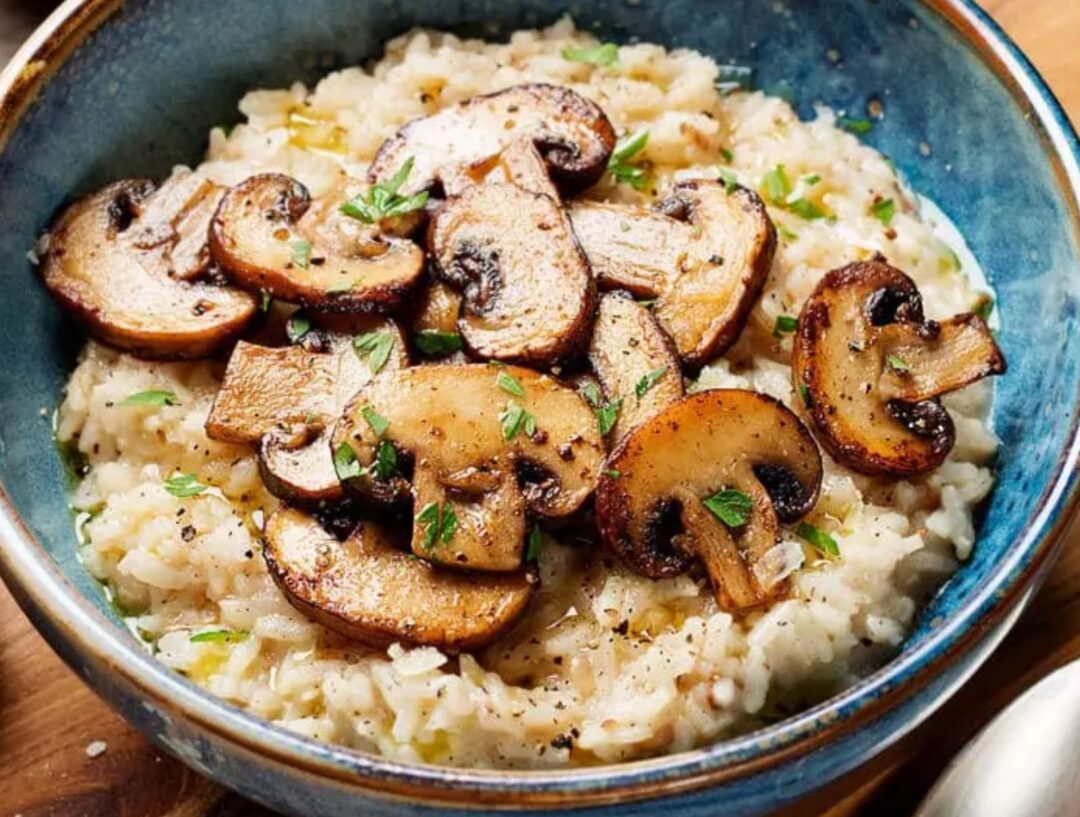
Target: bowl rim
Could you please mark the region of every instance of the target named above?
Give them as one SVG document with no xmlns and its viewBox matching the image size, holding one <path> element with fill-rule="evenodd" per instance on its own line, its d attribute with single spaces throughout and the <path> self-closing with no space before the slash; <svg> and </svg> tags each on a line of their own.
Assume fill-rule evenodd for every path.
<svg viewBox="0 0 1080 817">
<path fill-rule="evenodd" d="M 105 667 L 140 695 L 222 741 L 271 762 L 325 780 L 394 799 L 468 808 L 584 806 L 658 797 L 692 791 L 771 769 L 822 747 L 843 732 L 878 719 L 912 698 L 995 627 L 1009 628 L 1017 615 L 1005 616 L 1027 600 L 1060 549 L 1061 538 L 1080 500 L 1075 466 L 1080 459 L 1080 397 L 1076 395 L 1066 443 L 1058 455 L 1052 479 L 1037 501 L 1036 509 L 982 588 L 920 643 L 834 697 L 767 728 L 701 748 L 650 759 L 578 769 L 527 771 L 468 769 L 401 762 L 303 737 L 234 707 L 165 667 L 137 645 L 73 586 L 38 543 L 0 483 L 0 575 L 47 640 L 85 677 L 90 670 L 73 662 L 64 647 Z M 1074 234 L 1080 242 L 1080 140 L 1051 89 L 1019 48 L 974 0 L 917 0 L 955 30 L 1033 120 L 1067 199 Z M 125 0 L 65 0 L 30 37 L 0 74 L 0 151 L 39 91 L 77 46 L 121 7 Z M 879 752 L 899 735 L 874 747 Z"/>
</svg>

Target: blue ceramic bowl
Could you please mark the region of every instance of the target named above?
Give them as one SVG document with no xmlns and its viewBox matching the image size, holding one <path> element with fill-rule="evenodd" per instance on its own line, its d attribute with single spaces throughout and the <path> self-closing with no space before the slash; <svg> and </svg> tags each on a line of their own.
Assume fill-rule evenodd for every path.
<svg viewBox="0 0 1080 817">
<path fill-rule="evenodd" d="M 661 813 L 751 815 L 776 807 L 842 774 L 881 750 L 929 715 L 988 655 L 1039 585 L 1074 503 L 1080 349 L 1077 341 L 1080 238 L 1078 142 L 1057 103 L 1023 56 L 973 3 L 962 0 L 789 0 L 790 15 L 761 0 L 585 0 L 565 6 L 564 0 L 184 0 L 70 0 L 36 33 L 0 78 L 0 266 L 9 286 L 0 303 L 0 527 L 2 576 L 50 643 L 86 681 L 161 747 L 224 784 L 286 813 L 318 815 L 460 813 L 478 808 L 582 808 L 598 814 L 615 802 L 620 815 Z M 816 100 L 860 113 L 871 96 L 884 101 L 888 117 L 867 137 L 958 223 L 998 291 L 1010 373 L 998 383 L 993 420 L 1002 439 L 998 485 L 988 505 L 975 555 L 934 599 L 898 658 L 842 695 L 768 729 L 697 751 L 614 767 L 543 773 L 467 771 L 398 763 L 309 741 L 266 724 L 218 701 L 153 661 L 129 636 L 77 560 L 62 468 L 40 410 L 54 407 L 82 337 L 47 296 L 26 259 L 26 250 L 67 198 L 119 177 L 165 174 L 172 163 L 198 160 L 210 125 L 233 120 L 236 101 L 248 87 L 282 85 L 373 56 L 384 40 L 415 25 L 472 30 L 495 23 L 501 31 L 547 23 L 569 9 L 583 25 L 619 42 L 637 37 L 753 65 L 762 87 L 789 90 L 805 115 Z"/>
</svg>

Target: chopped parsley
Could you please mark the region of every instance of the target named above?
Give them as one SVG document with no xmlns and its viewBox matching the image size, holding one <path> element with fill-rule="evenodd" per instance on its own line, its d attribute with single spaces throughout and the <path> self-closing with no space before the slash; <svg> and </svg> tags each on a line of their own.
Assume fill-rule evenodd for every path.
<svg viewBox="0 0 1080 817">
<path fill-rule="evenodd" d="M 297 343 L 305 337 L 312 329 L 312 324 L 311 320 L 301 315 L 295 314 L 288 319 L 285 328 L 285 332 L 288 339 L 293 344 Z"/>
<path fill-rule="evenodd" d="M 910 373 L 911 369 L 909 364 L 903 359 L 895 355 L 888 354 L 884 357 L 889 368 L 898 373 Z"/>
<path fill-rule="evenodd" d="M 175 393 L 167 390 L 148 390 L 131 394 L 120 403 L 121 406 L 176 406 L 180 404 Z"/>
<path fill-rule="evenodd" d="M 581 388 L 581 394 L 593 408 L 599 408 L 601 401 L 601 395 L 599 389 L 595 383 L 591 382 L 586 382 Z"/>
<path fill-rule="evenodd" d="M 364 406 L 361 410 L 361 414 L 376 436 L 381 438 L 386 431 L 390 424 L 388 420 L 380 415 L 373 409 L 369 406 Z"/>
<path fill-rule="evenodd" d="M 733 489 L 720 491 L 702 501 L 706 508 L 727 527 L 734 528 L 744 525 L 748 520 L 753 507 L 753 502 L 750 496 L 743 492 Z"/>
<path fill-rule="evenodd" d="M 649 183 L 649 178 L 646 169 L 629 163 L 630 159 L 644 149 L 647 143 L 649 134 L 648 130 L 642 130 L 618 142 L 612 154 L 608 164 L 608 171 L 617 182 L 624 182 L 629 184 L 636 190 L 643 190 Z"/>
<path fill-rule="evenodd" d="M 260 289 L 260 310 L 263 314 L 269 312 L 273 299 L 271 293 L 265 289 Z"/>
<path fill-rule="evenodd" d="M 783 206 L 793 191 L 793 187 L 784 165 L 779 164 L 762 178 L 761 186 L 768 201 L 775 205 Z"/>
<path fill-rule="evenodd" d="M 719 179 L 723 182 L 726 193 L 730 196 L 739 186 L 738 181 L 733 173 L 726 169 L 721 169 L 719 173 Z"/>
<path fill-rule="evenodd" d="M 648 373 L 640 378 L 635 385 L 635 393 L 639 401 L 667 372 L 669 367 L 665 366 Z"/>
<path fill-rule="evenodd" d="M 499 371 L 496 380 L 496 385 L 505 392 L 517 397 L 525 397 L 525 391 L 521 384 L 511 375 L 503 369 Z"/>
<path fill-rule="evenodd" d="M 335 450 L 333 456 L 333 462 L 336 475 L 340 481 L 344 481 L 359 477 L 363 471 L 354 449 L 346 442 L 342 442 Z"/>
<path fill-rule="evenodd" d="M 601 472 L 603 476 L 607 477 L 611 479 L 617 479 L 621 477 L 621 472 L 617 469 L 606 469 Z"/>
<path fill-rule="evenodd" d="M 995 308 L 995 301 L 993 296 L 984 293 L 972 307 L 972 312 L 979 317 L 985 322 L 988 322 Z"/>
<path fill-rule="evenodd" d="M 596 407 L 595 412 L 597 419 L 599 432 L 603 436 L 608 434 L 614 426 L 623 402 L 620 398 L 619 400 Z"/>
<path fill-rule="evenodd" d="M 361 194 L 341 206 L 340 210 L 344 214 L 370 224 L 376 223 L 382 219 L 399 217 L 424 207 L 428 199 L 428 191 L 422 191 L 406 197 L 397 194 L 400 188 L 410 175 L 414 165 L 414 157 L 409 157 L 392 177 L 388 181 L 378 183 L 372 186 L 367 196 Z"/>
<path fill-rule="evenodd" d="M 811 524 L 805 522 L 800 524 L 796 530 L 796 535 L 808 542 L 817 550 L 825 556 L 839 558 L 840 554 L 838 543 L 832 536 Z"/>
<path fill-rule="evenodd" d="M 174 497 L 183 498 L 189 498 L 201 494 L 207 490 L 208 486 L 201 484 L 197 479 L 195 474 L 188 473 L 177 475 L 166 480 L 164 483 L 165 490 Z"/>
<path fill-rule="evenodd" d="M 346 277 L 336 281 L 325 287 L 324 292 L 328 294 L 342 294 L 351 290 L 357 282 Z"/>
<path fill-rule="evenodd" d="M 353 340 L 353 345 L 357 354 L 362 358 L 366 355 L 369 369 L 373 374 L 379 372 L 385 365 L 397 339 L 391 332 L 374 332 L 355 336 Z"/>
<path fill-rule="evenodd" d="M 192 635 L 189 639 L 191 643 L 235 643 L 243 641 L 248 637 L 249 633 L 245 631 L 234 631 L 223 629 L 206 631 Z"/>
<path fill-rule="evenodd" d="M 432 551 L 439 542 L 448 543 L 452 538 L 457 526 L 457 516 L 451 503 L 439 504 L 432 502 L 426 505 L 415 517 L 416 524 L 425 526 L 422 544 L 425 551 Z"/>
<path fill-rule="evenodd" d="M 413 340 L 416 347 L 425 356 L 434 357 L 447 355 L 462 349 L 461 335 L 456 332 L 446 332 L 434 330 L 421 330 L 414 335 Z"/>
<path fill-rule="evenodd" d="M 844 116 L 836 118 L 837 124 L 841 127 L 853 133 L 864 135 L 870 132 L 874 125 L 873 120 L 866 118 L 855 118 Z"/>
<path fill-rule="evenodd" d="M 300 268 L 305 269 L 309 267 L 312 246 L 310 242 L 306 240 L 298 240 L 291 243 L 290 246 L 292 253 L 291 259 L 293 264 Z"/>
<path fill-rule="evenodd" d="M 595 65 L 607 67 L 617 64 L 618 60 L 618 46 L 614 43 L 606 42 L 596 46 L 580 48 L 574 47 L 566 47 L 561 51 L 562 58 L 568 61 L 591 63 Z"/>
<path fill-rule="evenodd" d="M 884 226 L 889 227 L 896 213 L 896 205 L 892 197 L 875 202 L 870 209 L 871 214 L 881 222 Z"/>
<path fill-rule="evenodd" d="M 804 382 L 799 384 L 799 393 L 805 406 L 808 408 L 812 408 L 812 399 L 808 385 Z"/>
<path fill-rule="evenodd" d="M 528 537 L 527 546 L 525 557 L 526 561 L 533 561 L 539 558 L 542 545 L 542 537 L 539 525 L 534 525 Z"/>
<path fill-rule="evenodd" d="M 827 217 L 827 213 L 814 203 L 804 198 L 799 198 L 792 201 L 788 201 L 784 206 L 790 212 L 806 220 L 818 220 Z"/>
<path fill-rule="evenodd" d="M 514 400 L 509 400 L 503 412 L 498 416 L 504 439 L 510 441 L 523 429 L 527 436 L 533 436 L 536 432 L 536 424 L 535 417 Z"/>
<path fill-rule="evenodd" d="M 385 440 L 381 440 L 377 449 L 376 457 L 371 470 L 377 480 L 387 480 L 397 474 L 397 457 L 396 450 L 391 443 Z"/>
<path fill-rule="evenodd" d="M 797 318 L 787 315 L 780 315 L 776 317 L 773 333 L 773 337 L 780 338 L 785 334 L 792 333 L 796 331 L 798 324 Z"/>
<path fill-rule="evenodd" d="M 720 153 L 725 162 L 730 163 L 734 160 L 734 153 L 728 148 L 720 147 Z"/>
<path fill-rule="evenodd" d="M 777 223 L 776 227 L 778 234 L 786 241 L 793 241 L 798 239 L 798 234 L 783 226 Z"/>
</svg>

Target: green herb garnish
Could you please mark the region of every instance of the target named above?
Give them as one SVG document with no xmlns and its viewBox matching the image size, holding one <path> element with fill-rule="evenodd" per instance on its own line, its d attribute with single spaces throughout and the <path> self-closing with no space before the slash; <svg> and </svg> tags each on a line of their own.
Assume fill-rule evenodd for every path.
<svg viewBox="0 0 1080 817">
<path fill-rule="evenodd" d="M 542 545 L 542 538 L 541 531 L 538 525 L 534 525 L 529 535 L 525 557 L 526 561 L 533 561 L 539 558 Z"/>
<path fill-rule="evenodd" d="M 725 161 L 730 164 L 734 158 L 733 152 L 729 148 L 720 147 L 720 153 L 722 157 Z"/>
<path fill-rule="evenodd" d="M 614 426 L 617 420 L 623 401 L 621 399 L 596 407 L 595 412 L 598 423 L 598 429 L 602 436 L 608 434 Z"/>
<path fill-rule="evenodd" d="M 312 330 L 312 324 L 311 320 L 301 315 L 293 315 L 288 320 L 285 327 L 286 335 L 290 343 L 296 344 Z"/>
<path fill-rule="evenodd" d="M 650 372 L 640 378 L 635 385 L 635 394 L 639 400 L 667 373 L 668 367 L 666 366 Z"/>
<path fill-rule="evenodd" d="M 199 495 L 207 490 L 208 486 L 199 483 L 195 474 L 188 473 L 179 475 L 169 478 L 164 482 L 164 486 L 167 492 L 175 497 L 182 498 L 188 498 Z"/>
<path fill-rule="evenodd" d="M 773 337 L 782 338 L 783 334 L 796 332 L 798 321 L 796 317 L 785 315 L 780 315 L 776 317 L 773 333 Z"/>
<path fill-rule="evenodd" d="M 628 183 L 636 190 L 643 190 L 649 183 L 648 173 L 645 168 L 630 164 L 628 160 L 641 151 L 646 146 L 649 134 L 648 130 L 643 130 L 629 137 L 619 141 L 614 150 L 609 161 L 608 170 L 616 181 Z"/>
<path fill-rule="evenodd" d="M 617 479 L 621 477 L 621 472 L 616 469 L 606 469 L 601 472 L 603 476 L 613 479 Z"/>
<path fill-rule="evenodd" d="M 845 116 L 837 117 L 837 124 L 841 127 L 849 131 L 857 134 L 864 135 L 872 130 L 874 124 L 873 120 L 865 118 L 854 118 Z"/>
<path fill-rule="evenodd" d="M 260 289 L 260 310 L 263 314 L 269 312 L 273 299 L 271 293 L 265 289 Z"/>
<path fill-rule="evenodd" d="M 427 504 L 416 517 L 416 524 L 426 525 L 423 540 L 423 549 L 430 552 L 439 542 L 448 543 L 456 530 L 457 524 L 457 517 L 453 507 L 450 503 L 438 504 L 433 502 Z"/>
<path fill-rule="evenodd" d="M 580 388 L 580 393 L 593 408 L 599 408 L 601 401 L 601 395 L 599 389 L 595 383 L 591 382 L 587 382 Z"/>
<path fill-rule="evenodd" d="M 988 322 L 995 308 L 995 301 L 992 295 L 986 294 L 982 294 L 972 308 L 972 312 L 979 317 L 985 322 Z"/>
<path fill-rule="evenodd" d="M 377 449 L 376 457 L 371 469 L 377 480 L 387 480 L 397 474 L 397 458 L 396 451 L 392 444 L 385 440 L 381 440 Z"/>
<path fill-rule="evenodd" d="M 739 186 L 738 181 L 733 173 L 725 169 L 721 169 L 719 173 L 719 179 L 723 182 L 726 193 L 730 196 Z"/>
<path fill-rule="evenodd" d="M 889 367 L 896 372 L 901 373 L 910 373 L 911 369 L 909 364 L 901 358 L 895 355 L 887 354 L 885 357 L 886 362 Z"/>
<path fill-rule="evenodd" d="M 333 462 L 336 475 L 340 481 L 344 481 L 359 477 L 363 471 L 355 451 L 347 442 L 342 442 L 335 450 L 333 456 Z"/>
<path fill-rule="evenodd" d="M 803 197 L 795 200 L 787 202 L 783 205 L 788 211 L 806 220 L 818 220 L 826 217 L 827 213 L 817 205 Z"/>
<path fill-rule="evenodd" d="M 725 525 L 730 528 L 734 528 L 745 525 L 753 508 L 753 502 L 750 496 L 743 492 L 731 489 L 721 491 L 701 501 L 705 507 Z"/>
<path fill-rule="evenodd" d="M 798 234 L 785 227 L 782 225 L 777 224 L 776 227 L 778 234 L 786 241 L 793 241 L 798 239 Z"/>
<path fill-rule="evenodd" d="M 373 409 L 369 406 L 364 406 L 361 410 L 361 414 L 376 436 L 381 438 L 390 424 L 388 420 L 380 415 Z"/>
<path fill-rule="evenodd" d="M 896 205 L 894 200 L 890 198 L 878 201 L 873 204 L 870 209 L 871 214 L 881 222 L 886 227 L 890 226 L 896 211 Z"/>
<path fill-rule="evenodd" d="M 353 346 L 359 356 L 367 355 L 368 367 L 372 374 L 379 372 L 385 365 L 397 339 L 391 332 L 374 332 L 360 335 L 353 338 Z"/>
<path fill-rule="evenodd" d="M 120 404 L 122 406 L 174 406 L 179 405 L 178 398 L 174 392 L 166 390 L 148 390 L 135 393 L 124 399 Z"/>
<path fill-rule="evenodd" d="M 762 178 L 761 186 L 768 201 L 775 205 L 783 205 L 793 190 L 792 184 L 788 176 L 784 164 L 779 164 Z"/>
<path fill-rule="evenodd" d="M 812 397 L 808 385 L 804 382 L 799 384 L 798 390 L 804 404 L 808 408 L 812 408 Z"/>
<path fill-rule="evenodd" d="M 382 219 L 398 217 L 422 208 L 428 200 L 428 191 L 422 191 L 407 197 L 400 196 L 398 192 L 412 171 L 414 164 L 414 157 L 409 157 L 388 182 L 375 184 L 366 197 L 362 193 L 340 207 L 344 214 L 370 224 L 376 223 Z"/>
<path fill-rule="evenodd" d="M 517 397 L 525 397 L 525 390 L 521 385 L 514 377 L 504 370 L 500 370 L 496 378 L 496 385 L 505 392 Z"/>
<path fill-rule="evenodd" d="M 567 47 L 562 50 L 561 54 L 564 60 L 579 62 L 584 62 L 606 67 L 610 67 L 618 62 L 618 46 L 614 43 L 606 42 L 593 47 Z"/>
<path fill-rule="evenodd" d="M 796 534 L 807 542 L 824 555 L 837 558 L 841 555 L 838 544 L 832 536 L 811 524 L 805 522 L 800 524 L 796 530 Z"/>
<path fill-rule="evenodd" d="M 462 348 L 462 339 L 460 334 L 456 332 L 445 332 L 434 330 L 422 330 L 414 335 L 413 340 L 418 350 L 423 354 L 431 357 L 442 356 L 454 353 Z"/>
<path fill-rule="evenodd" d="M 206 631 L 192 635 L 189 639 L 191 643 L 236 643 L 245 640 L 250 634 L 245 631 L 235 631 L 220 629 L 221 630 Z"/>
<path fill-rule="evenodd" d="M 508 441 L 513 439 L 523 428 L 526 434 L 531 437 L 536 431 L 536 419 L 518 403 L 513 400 L 509 400 L 503 412 L 498 415 L 504 439 Z"/>
<path fill-rule="evenodd" d="M 312 246 L 310 242 L 306 240 L 299 240 L 291 243 L 290 246 L 292 253 L 291 259 L 293 264 L 303 269 L 307 269 L 309 266 Z"/>
</svg>

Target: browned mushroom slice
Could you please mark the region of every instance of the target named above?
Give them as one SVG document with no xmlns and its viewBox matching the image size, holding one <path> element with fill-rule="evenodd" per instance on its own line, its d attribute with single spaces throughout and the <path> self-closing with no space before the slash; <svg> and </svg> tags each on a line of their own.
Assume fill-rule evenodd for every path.
<svg viewBox="0 0 1080 817">
<path fill-rule="evenodd" d="M 41 266 L 44 283 L 61 304 L 88 325 L 92 334 L 107 343 L 148 358 L 194 358 L 206 356 L 234 340 L 257 314 L 257 300 L 249 293 L 203 281 L 185 281 L 206 271 L 201 259 L 206 238 L 202 209 L 213 192 L 202 179 L 189 175 L 178 175 L 157 189 L 148 179 L 118 182 L 72 204 L 51 228 L 49 248 Z"/>
<path fill-rule="evenodd" d="M 283 300 L 312 306 L 322 310 L 352 312 L 395 307 L 423 281 L 423 252 L 413 242 L 381 232 L 378 225 L 370 225 L 341 213 L 337 195 L 313 202 L 305 185 L 279 173 L 253 176 L 226 193 L 213 220 L 210 235 L 210 247 L 214 259 L 237 285 L 255 291 L 265 291 Z"/>
<path fill-rule="evenodd" d="M 473 97 L 431 116 L 411 121 L 382 145 L 369 171 L 371 181 L 388 180 L 411 156 L 415 162 L 412 173 L 401 190 L 404 195 L 431 187 L 442 169 L 456 165 L 468 165 L 496 154 L 512 142 L 525 138 L 532 141 L 543 157 L 555 181 L 563 191 L 574 192 L 591 186 L 603 175 L 616 140 L 614 130 L 604 113 L 597 105 L 567 88 L 544 84 L 525 84 L 511 87 L 493 94 Z"/>
<path fill-rule="evenodd" d="M 604 453 L 592 411 L 580 396 L 548 377 L 526 369 L 475 365 L 437 365 L 406 369 L 378 378 L 356 395 L 334 433 L 334 451 L 351 448 L 358 461 L 357 475 L 348 486 L 375 502 L 397 494 L 369 467 L 381 446 L 389 445 L 412 459 L 413 551 L 422 558 L 449 565 L 484 570 L 512 570 L 520 566 L 526 526 L 525 511 L 549 519 L 567 517 L 581 507 L 593 490 Z"/>
<path fill-rule="evenodd" d="M 311 504 L 341 499 L 344 494 L 333 463 L 329 435 L 348 400 L 373 377 L 370 356 L 361 359 L 350 336 L 330 335 L 315 328 L 304 340 L 304 345 L 271 348 L 240 342 L 235 348 L 205 427 L 209 437 L 219 440 L 259 444 L 260 470 L 267 488 L 278 497 L 295 502 Z M 390 371 L 408 363 L 400 334 L 390 322 L 369 318 L 366 327 L 370 336 L 383 338 L 390 350 L 382 371 Z"/>
<path fill-rule="evenodd" d="M 776 232 L 758 195 L 743 188 L 727 189 L 722 182 L 695 180 L 677 183 L 651 214 L 617 205 L 580 202 L 569 208 L 574 229 L 602 286 L 627 289 L 640 296 L 657 298 L 654 315 L 672 338 L 684 363 L 692 367 L 699 367 L 734 344 L 767 277 L 776 249 Z"/>
<path fill-rule="evenodd" d="M 681 370 L 671 341 L 658 325 L 647 308 L 626 297 L 611 292 L 601 298 L 594 327 L 589 353 L 591 364 L 599 379 L 608 403 L 621 401 L 617 420 L 610 439 L 617 441 L 633 428 L 681 398 L 684 393 Z"/>
<path fill-rule="evenodd" d="M 903 477 L 922 473 L 939 466 L 953 447 L 955 434 L 951 417 L 935 398 L 989 375 L 1002 374 L 1006 368 L 1005 360 L 983 320 L 969 313 L 940 322 L 926 320 L 917 286 L 906 274 L 880 261 L 855 263 L 827 274 L 802 309 L 793 351 L 792 368 L 795 388 L 801 393 L 822 444 L 837 461 L 865 474 Z"/>
<path fill-rule="evenodd" d="M 754 392 L 741 390 L 714 390 L 686 397 L 631 431 L 610 457 L 597 491 L 597 516 L 603 538 L 634 570 L 653 578 L 673 576 L 687 569 L 694 560 L 702 561 L 721 606 L 732 611 L 769 602 L 786 592 L 785 582 L 763 569 L 770 551 L 780 543 L 779 522 L 792 522 L 807 513 L 816 501 L 822 477 L 821 457 L 811 436 L 796 416 L 776 400 Z"/>
<path fill-rule="evenodd" d="M 556 202 L 560 201 L 559 193 L 548 173 L 547 165 L 531 140 L 517 140 L 496 155 L 479 160 L 469 165 L 455 165 L 441 169 L 439 178 L 446 196 L 458 195 L 474 184 L 489 183 L 513 184 L 525 190 L 550 196 Z"/>
<path fill-rule="evenodd" d="M 508 630 L 524 612 L 537 584 L 535 575 L 522 571 L 507 575 L 475 574 L 441 570 L 394 547 L 387 531 L 365 520 L 343 542 L 328 532 L 313 517 L 291 508 L 280 508 L 268 518 L 265 529 L 264 557 L 271 575 L 294 607 L 310 618 L 332 630 L 378 649 L 397 641 L 454 652 L 481 647 Z"/>
<path fill-rule="evenodd" d="M 582 344 L 596 298 L 592 276 L 563 209 L 547 195 L 528 192 L 514 185 L 493 183 L 473 186 L 460 195 L 448 199 L 429 224 L 428 245 L 438 276 L 463 293 L 463 314 L 458 323 L 465 344 L 478 357 L 537 365 L 552 364 L 572 355 Z"/>
</svg>

